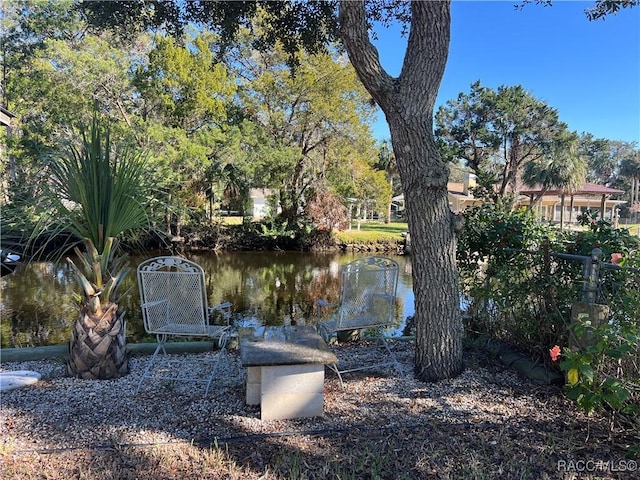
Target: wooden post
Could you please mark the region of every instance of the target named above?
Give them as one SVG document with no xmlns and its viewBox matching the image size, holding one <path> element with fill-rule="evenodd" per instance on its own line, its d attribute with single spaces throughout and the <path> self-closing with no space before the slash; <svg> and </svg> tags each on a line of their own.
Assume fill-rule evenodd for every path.
<svg viewBox="0 0 640 480">
<path fill-rule="evenodd" d="M 592 252 L 591 258 L 587 260 L 583 272 L 583 277 L 585 281 L 582 290 L 582 301 L 588 303 L 593 304 L 596 302 L 597 290 L 599 278 L 599 272 L 600 264 L 603 254 L 602 250 L 599 248 L 594 248 Z"/>
<path fill-rule="evenodd" d="M 571 326 L 574 326 L 581 317 L 586 316 L 594 329 L 598 327 L 607 321 L 609 314 L 609 308 L 607 305 L 595 304 L 583 302 L 573 302 L 571 310 Z M 588 333 L 581 338 L 576 337 L 575 331 L 571 328 L 569 332 L 569 344 L 570 348 L 578 348 L 580 351 L 586 349 L 592 342 L 591 336 Z"/>
<path fill-rule="evenodd" d="M 572 326 L 582 317 L 586 316 L 591 323 L 592 328 L 596 328 L 607 321 L 609 314 L 609 306 L 596 303 L 599 278 L 599 270 L 603 253 L 601 249 L 597 248 L 592 250 L 591 258 L 586 261 L 583 273 L 584 284 L 582 290 L 581 301 L 572 303 L 571 316 L 571 324 Z M 569 345 L 572 348 L 577 348 L 583 350 L 592 343 L 589 334 L 581 338 L 576 338 L 574 330 L 570 328 Z"/>
</svg>

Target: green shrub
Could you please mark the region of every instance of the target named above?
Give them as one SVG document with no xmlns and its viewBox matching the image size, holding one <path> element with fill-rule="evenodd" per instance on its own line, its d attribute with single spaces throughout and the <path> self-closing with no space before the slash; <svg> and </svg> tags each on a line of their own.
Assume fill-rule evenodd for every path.
<svg viewBox="0 0 640 480">
<path fill-rule="evenodd" d="M 639 431 L 638 414 L 640 394 L 640 242 L 626 231 L 613 228 L 609 222 L 586 215 L 580 218 L 586 229 L 582 231 L 557 233 L 554 229 L 540 225 L 528 212 L 513 212 L 501 205 L 484 205 L 467 211 L 465 230 L 460 240 L 458 255 L 462 289 L 468 300 L 466 329 L 469 333 L 490 335 L 505 340 L 536 359 L 565 373 L 567 380 L 567 395 L 585 410 L 606 410 L 617 420 L 627 423 Z M 600 264 L 597 301 L 609 306 L 609 316 L 599 325 L 594 324 L 592 319 L 580 316 L 571 324 L 571 305 L 580 299 L 583 282 L 582 263 L 564 260 L 553 253 L 568 253 L 589 256 L 594 248 L 601 248 L 604 262 L 615 260 L 617 265 Z M 552 359 L 548 353 L 553 345 L 562 350 L 561 363 Z"/>
<path fill-rule="evenodd" d="M 593 343 L 579 349 L 565 349 L 565 360 L 560 363 L 560 368 L 567 373 L 567 378 L 569 389 L 567 395 L 587 411 L 593 410 L 596 406 L 600 406 L 605 404 L 614 409 L 620 409 L 624 406 L 626 412 L 638 412 L 638 404 L 627 404 L 631 394 L 631 387 L 633 383 L 631 379 L 617 378 L 616 371 L 621 368 L 622 360 L 633 356 L 638 357 L 638 344 L 640 340 L 637 330 L 626 325 L 620 325 L 613 327 L 609 324 L 604 324 L 594 328 L 586 316 L 576 321 L 574 328 L 576 335 L 590 337 Z"/>
<path fill-rule="evenodd" d="M 488 334 L 514 344 L 532 356 L 541 359 L 545 356 L 549 344 L 557 341 L 564 329 L 575 287 L 568 289 L 563 285 L 556 285 L 560 278 L 553 275 L 555 268 L 545 247 L 554 233 L 551 229 L 540 224 L 528 210 L 512 211 L 505 205 L 486 204 L 465 211 L 465 229 L 458 245 L 458 265 L 461 277 L 461 287 L 468 300 L 466 316 L 468 332 Z"/>
<path fill-rule="evenodd" d="M 593 248 L 600 248 L 603 252 L 605 261 L 610 261 L 612 253 L 628 253 L 637 250 L 640 246 L 640 238 L 631 235 L 628 229 L 614 228 L 609 220 L 603 219 L 598 219 L 599 212 L 589 210 L 578 217 L 578 222 L 585 229 L 577 232 L 571 231 L 564 234 L 565 246 L 567 253 L 583 255 L 591 255 Z"/>
<path fill-rule="evenodd" d="M 640 424 L 638 417 L 640 410 L 640 328 L 636 322 L 607 322 L 597 326 L 586 316 L 578 316 L 572 329 L 578 339 L 589 339 L 585 345 L 565 348 L 561 350 L 563 359 L 559 364 L 560 369 L 566 373 L 566 395 L 576 402 L 579 407 L 588 412 L 597 410 L 609 412 L 614 419 L 638 431 Z"/>
</svg>

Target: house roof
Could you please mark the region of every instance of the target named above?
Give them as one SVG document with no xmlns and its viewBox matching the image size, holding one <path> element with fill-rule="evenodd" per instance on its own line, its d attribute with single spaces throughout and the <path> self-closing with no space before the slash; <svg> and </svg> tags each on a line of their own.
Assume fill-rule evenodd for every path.
<svg viewBox="0 0 640 480">
<path fill-rule="evenodd" d="M 603 186 L 591 183 L 586 183 L 581 187 L 572 193 L 575 195 L 610 195 L 624 193 L 624 191 Z M 542 190 L 542 186 L 537 185 L 528 189 L 522 189 L 518 192 L 523 195 L 539 194 Z M 565 192 L 557 188 L 553 188 L 544 193 L 548 195 L 559 195 Z"/>
<path fill-rule="evenodd" d="M 448 192 L 452 194 L 456 194 L 461 195 L 468 196 L 468 194 L 464 193 L 464 183 L 450 182 L 447 185 Z"/>
</svg>

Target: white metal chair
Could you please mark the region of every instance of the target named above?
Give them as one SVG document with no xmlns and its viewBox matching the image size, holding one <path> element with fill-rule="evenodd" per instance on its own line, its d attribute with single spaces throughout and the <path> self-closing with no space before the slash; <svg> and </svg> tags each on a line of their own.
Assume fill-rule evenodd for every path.
<svg viewBox="0 0 640 480">
<path fill-rule="evenodd" d="M 321 300 L 317 303 L 320 311 L 329 307 L 335 307 L 329 320 L 318 322 L 318 331 L 329 344 L 339 332 L 358 330 L 372 333 L 382 344 L 387 355 L 382 361 L 343 370 L 339 369 L 337 364 L 329 366 L 338 376 L 343 384 L 342 374 L 350 372 L 392 365 L 402 374 L 402 369 L 393 352 L 390 348 L 384 334 L 384 328 L 392 325 L 395 317 L 396 294 L 399 270 L 398 263 L 389 258 L 380 256 L 366 256 L 351 262 L 344 267 L 341 272 L 340 298 L 336 306 Z"/>
<path fill-rule="evenodd" d="M 230 326 L 231 303 L 227 302 L 210 307 L 208 305 L 204 271 L 197 263 L 180 257 L 170 256 L 160 256 L 143 261 L 138 267 L 137 274 L 144 328 L 147 333 L 156 335 L 158 345 L 139 382 L 136 393 L 140 390 L 144 380 L 152 374 L 152 378 L 160 380 L 181 381 L 192 381 L 206 383 L 206 394 L 215 375 L 220 358 L 229 336 Z M 212 372 L 208 378 L 190 375 L 168 366 L 153 370 L 160 352 L 166 355 L 165 344 L 170 337 L 206 337 L 218 340 L 220 351 L 216 356 Z M 224 325 L 210 324 L 210 318 L 218 311 Z"/>
</svg>

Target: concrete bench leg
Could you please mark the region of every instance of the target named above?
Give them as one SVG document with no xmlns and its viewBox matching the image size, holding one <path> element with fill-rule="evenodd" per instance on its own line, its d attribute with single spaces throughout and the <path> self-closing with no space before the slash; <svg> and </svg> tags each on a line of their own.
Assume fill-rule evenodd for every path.
<svg viewBox="0 0 640 480">
<path fill-rule="evenodd" d="M 261 367 L 248 367 L 247 371 L 246 388 L 246 401 L 247 405 L 260 405 L 261 387 Z"/>
<path fill-rule="evenodd" d="M 293 365 L 250 367 L 247 380 L 247 403 L 255 402 L 258 384 L 260 392 L 261 419 L 270 420 L 322 416 L 323 412 L 324 364 L 305 364 L 303 365 Z M 252 368 L 259 371 L 251 372 Z"/>
</svg>

